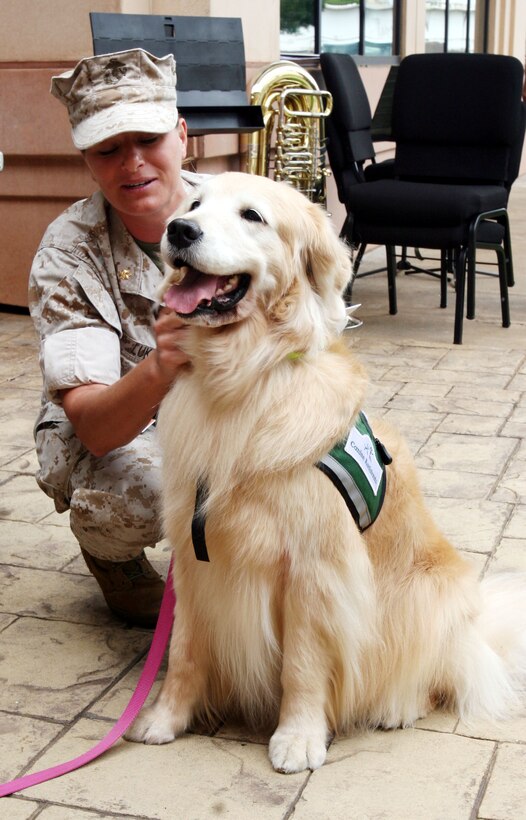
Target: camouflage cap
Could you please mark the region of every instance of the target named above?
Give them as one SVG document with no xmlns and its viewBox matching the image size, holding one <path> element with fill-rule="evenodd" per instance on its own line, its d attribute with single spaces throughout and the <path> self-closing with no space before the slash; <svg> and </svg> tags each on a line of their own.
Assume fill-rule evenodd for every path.
<svg viewBox="0 0 526 820">
<path fill-rule="evenodd" d="M 165 133 L 174 129 L 178 121 L 175 60 L 172 54 L 159 58 L 140 48 L 125 51 L 85 58 L 78 63 L 75 68 L 52 78 L 50 92 L 67 107 L 72 130 L 72 139 L 78 149 L 83 150 L 120 133 L 134 131 L 150 133 Z"/>
</svg>

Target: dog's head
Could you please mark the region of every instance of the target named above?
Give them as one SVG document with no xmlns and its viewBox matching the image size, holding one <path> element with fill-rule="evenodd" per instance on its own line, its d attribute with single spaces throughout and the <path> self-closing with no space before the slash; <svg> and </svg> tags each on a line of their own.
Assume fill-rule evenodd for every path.
<svg viewBox="0 0 526 820">
<path fill-rule="evenodd" d="M 160 294 L 165 303 L 189 323 L 213 327 L 245 320 L 256 311 L 262 311 L 271 319 L 296 325 L 299 333 L 302 324 L 315 325 L 319 335 L 327 336 L 339 331 L 345 324 L 345 309 L 342 294 L 352 273 L 348 250 L 336 236 L 325 212 L 287 184 L 274 182 L 266 178 L 239 173 L 226 173 L 211 178 L 193 192 L 169 221 L 161 245 L 162 254 L 167 267 L 167 275 Z"/>
</svg>

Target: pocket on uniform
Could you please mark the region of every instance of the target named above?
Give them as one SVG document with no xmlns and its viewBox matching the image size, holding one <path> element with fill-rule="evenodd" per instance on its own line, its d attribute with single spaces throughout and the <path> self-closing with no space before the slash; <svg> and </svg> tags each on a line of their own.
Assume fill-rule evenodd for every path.
<svg viewBox="0 0 526 820">
<path fill-rule="evenodd" d="M 70 505 L 69 488 L 70 476 L 81 455 L 85 452 L 85 448 L 76 435 L 70 422 L 66 420 L 55 422 L 44 422 L 37 426 L 35 433 L 35 442 L 39 468 L 35 477 L 39 486 L 48 496 L 54 500 L 56 510 L 60 513 L 68 510 Z"/>
</svg>

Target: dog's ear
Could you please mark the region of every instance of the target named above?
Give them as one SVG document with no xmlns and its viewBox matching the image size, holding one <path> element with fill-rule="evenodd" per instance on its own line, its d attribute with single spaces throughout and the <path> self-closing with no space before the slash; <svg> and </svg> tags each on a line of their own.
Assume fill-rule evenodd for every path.
<svg viewBox="0 0 526 820">
<path fill-rule="evenodd" d="M 352 277 L 352 265 L 349 247 L 337 236 L 326 212 L 319 205 L 312 205 L 309 214 L 312 223 L 305 250 L 306 254 L 305 266 L 307 275 L 312 287 L 323 299 L 333 294 L 342 295 L 350 281 Z"/>
</svg>

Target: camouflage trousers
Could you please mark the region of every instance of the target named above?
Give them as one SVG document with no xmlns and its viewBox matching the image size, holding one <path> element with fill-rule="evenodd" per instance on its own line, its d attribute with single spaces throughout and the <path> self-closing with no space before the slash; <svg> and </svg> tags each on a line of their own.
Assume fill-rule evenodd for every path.
<svg viewBox="0 0 526 820">
<path fill-rule="evenodd" d="M 38 484 L 54 501 L 58 512 L 70 511 L 70 526 L 81 547 L 97 558 L 113 561 L 126 561 L 138 555 L 147 546 L 154 546 L 162 537 L 159 503 L 160 489 L 160 455 L 157 444 L 155 427 L 151 427 L 126 446 L 114 450 L 102 457 L 96 457 L 86 450 L 75 435 L 69 421 L 50 423 L 35 433 L 36 447 L 40 467 L 36 477 Z"/>
</svg>

